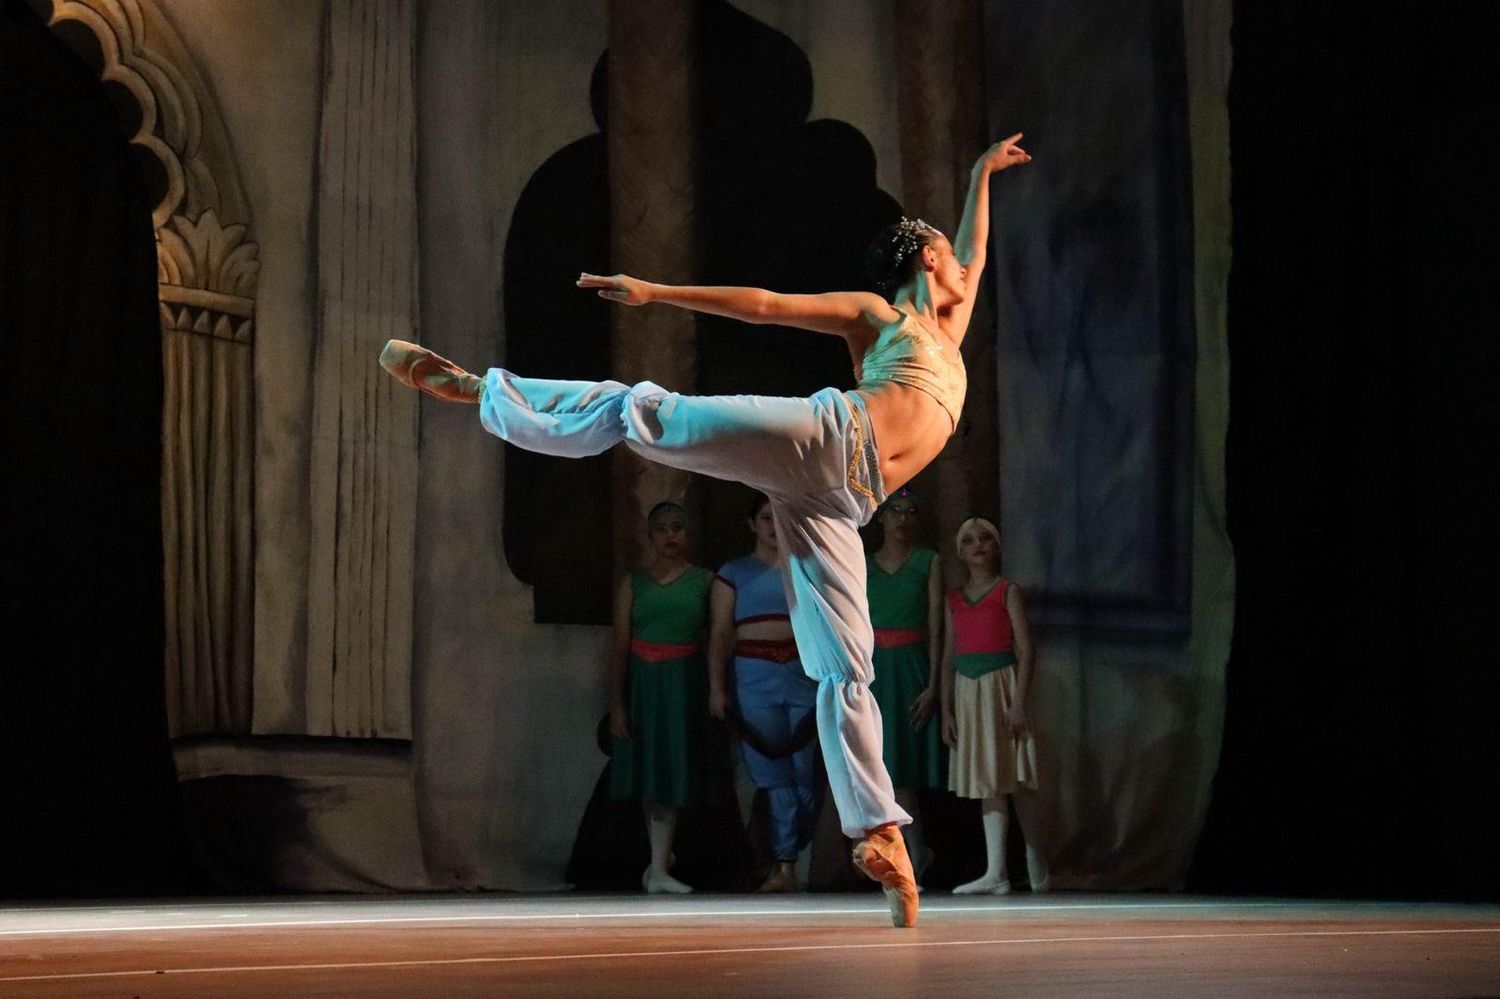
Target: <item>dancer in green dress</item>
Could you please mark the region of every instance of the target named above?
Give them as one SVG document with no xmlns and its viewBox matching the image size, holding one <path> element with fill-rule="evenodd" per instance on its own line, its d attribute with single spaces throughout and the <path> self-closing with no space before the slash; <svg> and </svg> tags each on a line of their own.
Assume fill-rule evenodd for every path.
<svg viewBox="0 0 1500 999">
<path fill-rule="evenodd" d="M 875 641 L 871 690 L 879 704 L 883 727 L 883 756 L 895 789 L 896 800 L 914 819 L 902 830 L 918 876 L 929 860 L 918 803 L 919 790 L 947 788 L 946 758 L 939 724 L 933 719 L 939 704 L 940 686 L 938 672 L 942 617 L 942 591 L 941 564 L 934 549 L 914 546 L 917 498 L 909 488 L 896 491 L 879 512 L 884 537 L 879 550 L 868 556 L 867 590 Z"/>
<path fill-rule="evenodd" d="M 668 873 L 679 808 L 699 804 L 704 793 L 703 748 L 707 715 L 707 678 L 703 649 L 712 572 L 686 561 L 688 533 L 686 513 L 674 503 L 660 503 L 647 516 L 653 559 L 621 581 L 614 600 L 614 627 L 609 666 L 610 730 L 614 740 L 609 788 L 614 799 L 643 801 L 652 860 L 642 876 L 642 888 L 649 893 L 687 893 L 691 888 Z"/>
</svg>

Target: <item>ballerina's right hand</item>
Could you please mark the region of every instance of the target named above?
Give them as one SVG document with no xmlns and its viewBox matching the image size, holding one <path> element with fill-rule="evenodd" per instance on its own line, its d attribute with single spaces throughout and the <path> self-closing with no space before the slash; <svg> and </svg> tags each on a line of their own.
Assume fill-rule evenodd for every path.
<svg viewBox="0 0 1500 999">
<path fill-rule="evenodd" d="M 979 163 L 992 172 L 999 172 L 1011 166 L 1031 162 L 1032 157 L 1017 144 L 1023 137 L 1023 133 L 1018 132 L 995 143 L 981 155 Z"/>
<path fill-rule="evenodd" d="M 596 288 L 599 297 L 625 305 L 636 306 L 644 304 L 651 300 L 647 294 L 647 283 L 623 274 L 605 276 L 582 273 L 576 283 L 579 288 Z"/>
</svg>

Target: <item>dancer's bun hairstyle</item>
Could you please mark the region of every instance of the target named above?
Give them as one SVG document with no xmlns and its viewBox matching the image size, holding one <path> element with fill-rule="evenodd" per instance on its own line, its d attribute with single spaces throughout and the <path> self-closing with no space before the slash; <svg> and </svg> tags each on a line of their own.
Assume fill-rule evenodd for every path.
<svg viewBox="0 0 1500 999">
<path fill-rule="evenodd" d="M 923 220 L 904 218 L 887 226 L 871 241 L 866 251 L 865 265 L 867 276 L 872 286 L 889 300 L 914 271 L 913 263 L 919 256 L 921 248 L 940 235 L 939 231 Z"/>
</svg>

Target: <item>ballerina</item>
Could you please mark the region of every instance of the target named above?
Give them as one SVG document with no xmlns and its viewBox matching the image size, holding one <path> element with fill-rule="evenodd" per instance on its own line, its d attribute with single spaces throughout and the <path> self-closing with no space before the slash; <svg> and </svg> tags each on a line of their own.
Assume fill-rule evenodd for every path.
<svg viewBox="0 0 1500 999">
<path fill-rule="evenodd" d="M 850 392 L 828 387 L 807 398 L 682 396 L 653 384 L 532 379 L 493 367 L 482 378 L 417 345 L 392 340 L 381 354 L 381 364 L 397 379 L 441 399 L 478 404 L 484 429 L 526 450 L 566 457 L 595 455 L 621 443 L 652 462 L 749 485 L 771 497 L 793 630 L 805 671 L 817 684 L 817 725 L 831 790 L 856 866 L 883 886 L 896 927 L 916 925 L 919 895 L 900 828 L 912 819 L 897 803 L 882 758 L 882 723 L 871 691 L 873 633 L 867 612 L 865 556 L 858 532 L 886 495 L 904 485 L 936 457 L 957 427 L 968 382 L 959 350 L 966 335 L 986 258 L 989 222 L 989 179 L 998 172 L 1029 161 L 1018 133 L 992 145 L 976 162 L 955 241 L 919 219 L 904 219 L 888 228 L 870 248 L 871 270 L 886 297 L 868 292 L 780 294 L 758 288 L 662 285 L 625 275 L 581 274 L 576 284 L 620 305 L 665 304 L 753 323 L 786 325 L 842 337 L 850 350 L 858 386 Z"/>
</svg>

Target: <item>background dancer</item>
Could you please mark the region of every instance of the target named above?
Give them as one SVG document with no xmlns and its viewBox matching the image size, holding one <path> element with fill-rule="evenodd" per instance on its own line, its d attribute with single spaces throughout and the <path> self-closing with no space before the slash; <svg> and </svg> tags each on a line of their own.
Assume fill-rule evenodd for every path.
<svg viewBox="0 0 1500 999">
<path fill-rule="evenodd" d="M 989 220 L 988 182 L 993 173 L 1030 160 L 1016 134 L 990 147 L 975 164 L 955 245 L 921 220 L 903 220 L 878 239 L 871 253 L 872 270 L 890 300 L 870 293 L 780 294 L 757 288 L 660 285 L 625 275 L 581 275 L 577 284 L 621 305 L 666 304 L 755 323 L 788 325 L 842 337 L 848 345 L 859 385 L 851 393 L 828 387 L 808 398 L 684 396 L 654 385 L 533 379 L 492 367 L 482 380 L 424 348 L 397 340 L 387 344 L 380 361 L 396 378 L 439 398 L 480 404 L 481 423 L 488 431 L 527 450 L 567 457 L 585 457 L 624 443 L 643 457 L 668 466 L 747 484 L 771 496 L 794 632 L 805 669 L 819 683 L 817 719 L 830 786 L 845 834 L 856 839 L 853 862 L 884 887 L 895 926 L 914 926 L 920 901 L 900 827 L 911 819 L 897 803 L 882 760 L 880 712 L 869 690 L 873 639 L 866 603 L 864 554 L 857 528 L 868 521 L 888 490 L 901 487 L 936 457 L 957 426 L 967 383 L 959 348 L 966 334 L 987 252 Z"/>
<path fill-rule="evenodd" d="M 610 732 L 613 739 L 609 786 L 612 798 L 642 801 L 652 858 L 640 881 L 647 893 L 688 893 L 692 889 L 669 873 L 679 809 L 699 804 L 703 798 L 705 725 L 707 689 L 703 651 L 711 572 L 687 561 L 687 513 L 675 503 L 663 502 L 654 506 L 646 518 L 653 559 L 621 580 L 615 596 L 613 631 L 608 673 Z"/>
<path fill-rule="evenodd" d="M 949 788 L 960 797 L 980 800 L 986 848 L 986 868 L 982 877 L 954 888 L 954 894 L 1007 894 L 1011 889 L 1007 870 L 1006 835 L 1009 823 L 1009 796 L 1021 788 L 1037 788 L 1036 748 L 1025 709 L 1034 669 L 1034 655 L 1020 589 L 999 574 L 1000 535 L 993 523 L 977 516 L 962 523 L 955 543 L 969 574 L 965 585 L 948 593 L 946 638 L 943 659 L 943 737 L 951 748 Z M 1048 890 L 1048 869 L 1032 836 L 1025 845 L 1032 891 Z"/>
<path fill-rule="evenodd" d="M 884 535 L 879 549 L 868 557 L 867 593 L 875 641 L 871 687 L 883 720 L 883 755 L 899 804 L 912 815 L 913 822 L 903 829 L 918 877 L 931 860 L 923 832 L 917 792 L 947 789 L 945 752 L 937 719 L 941 686 L 938 674 L 943 616 L 943 592 L 940 561 L 935 550 L 913 545 L 918 505 L 916 495 L 906 488 L 897 491 L 882 505 L 878 519 Z"/>
<path fill-rule="evenodd" d="M 751 781 L 766 793 L 770 822 L 771 869 L 759 892 L 793 892 L 800 889 L 795 863 L 810 841 L 821 798 L 823 776 L 815 741 L 807 736 L 817 705 L 817 685 L 807 676 L 799 660 L 779 565 L 780 556 L 769 498 L 762 494 L 753 502 L 748 523 L 756 541 L 753 553 L 721 566 L 712 584 L 709 659 L 709 709 L 716 718 L 725 719 L 732 709 L 737 715 L 743 758 Z"/>
</svg>

